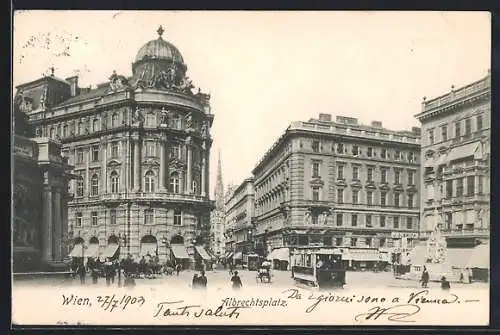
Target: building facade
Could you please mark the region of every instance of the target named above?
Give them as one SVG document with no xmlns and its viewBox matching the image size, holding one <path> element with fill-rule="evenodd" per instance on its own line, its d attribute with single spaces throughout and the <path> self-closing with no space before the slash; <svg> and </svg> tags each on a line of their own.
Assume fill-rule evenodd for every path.
<svg viewBox="0 0 500 335">
<path fill-rule="evenodd" d="M 421 185 L 422 189 L 421 206 L 421 215 L 422 219 L 421 234 L 424 239 L 437 228 L 446 239 L 449 248 L 464 247 L 473 253 L 473 247 L 480 243 L 487 243 L 490 235 L 490 188 L 491 90 L 491 78 L 489 73 L 486 77 L 458 89 L 452 88 L 450 92 L 430 100 L 424 99 L 421 113 L 415 116 L 422 123 L 422 154 Z M 471 257 L 465 250 L 461 250 L 457 259 L 450 259 L 454 266 Z M 489 256 L 483 253 L 483 266 L 487 265 Z"/>
<path fill-rule="evenodd" d="M 226 236 L 226 258 L 231 259 L 235 263 L 246 263 L 248 254 L 254 253 L 256 250 L 253 237 L 254 225 L 254 215 L 255 203 L 253 182 L 255 178 L 251 177 L 244 180 L 240 185 L 236 187 L 232 194 L 226 202 L 225 232 Z"/>
<path fill-rule="evenodd" d="M 138 257 L 146 255 L 157 256 L 162 260 L 174 259 L 188 266 L 198 254 L 195 247 L 205 247 L 209 245 L 210 213 L 213 205 L 209 198 L 209 163 L 212 140 L 209 132 L 214 118 L 210 108 L 210 96 L 201 92 L 193 93 L 193 84 L 186 75 L 187 67 L 179 50 L 162 37 L 163 29 L 158 28 L 158 38 L 148 42 L 140 48 L 132 65 L 132 76 L 127 77 L 113 72 L 108 81 L 93 88 L 79 88 L 77 76 L 63 80 L 51 75 L 17 88 L 35 99 L 29 118 L 37 136 L 57 139 L 63 143 L 62 153 L 73 166 L 76 178 L 68 188 L 74 197 L 68 207 L 68 231 L 76 246 L 72 255 L 113 257 L 131 255 Z"/>
<path fill-rule="evenodd" d="M 415 128 L 410 131 L 391 131 L 383 128 L 381 122 L 374 121 L 369 127 L 359 124 L 356 118 L 339 117 L 333 122 L 330 114 L 320 114 L 319 119 L 312 119 L 307 122 L 293 122 L 254 168 L 256 243 L 269 253 L 278 248 L 288 248 L 291 253 L 295 248 L 312 247 L 340 247 L 344 252 L 344 258 L 354 267 L 370 266 L 388 256 L 383 249 L 390 248 L 396 252 L 411 248 L 419 229 L 420 128 Z"/>
<path fill-rule="evenodd" d="M 12 230 L 13 272 L 50 271 L 59 267 L 68 251 L 67 226 L 67 214 L 69 197 L 68 190 L 68 183 L 71 177 L 69 173 L 70 167 L 61 155 L 61 143 L 48 138 L 40 138 L 32 139 L 23 120 L 25 115 L 31 111 L 31 98 L 18 95 L 14 104 L 15 124 L 15 133 L 13 137 L 13 149 L 12 222 Z"/>
</svg>

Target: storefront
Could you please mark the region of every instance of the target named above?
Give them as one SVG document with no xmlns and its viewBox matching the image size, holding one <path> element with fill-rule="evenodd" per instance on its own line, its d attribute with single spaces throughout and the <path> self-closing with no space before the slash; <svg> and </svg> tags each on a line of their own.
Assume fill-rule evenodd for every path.
<svg viewBox="0 0 500 335">
<path fill-rule="evenodd" d="M 289 248 L 277 248 L 279 249 L 275 249 L 265 258 L 273 263 L 273 269 L 286 271 L 288 269 L 290 261 L 290 252 Z"/>
<path fill-rule="evenodd" d="M 213 260 L 204 247 L 200 246 L 195 246 L 195 269 L 199 271 L 204 270 L 209 270 L 212 268 L 212 264 Z"/>
<path fill-rule="evenodd" d="M 190 268 L 190 258 L 186 248 L 183 244 L 181 245 L 172 244 L 171 247 L 172 258 L 175 260 L 175 264 L 181 264 L 182 268 L 186 269 Z"/>
</svg>

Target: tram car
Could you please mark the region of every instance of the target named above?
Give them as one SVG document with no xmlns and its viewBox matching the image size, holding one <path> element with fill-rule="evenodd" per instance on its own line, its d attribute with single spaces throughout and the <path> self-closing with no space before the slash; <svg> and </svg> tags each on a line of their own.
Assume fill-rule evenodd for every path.
<svg viewBox="0 0 500 335">
<path fill-rule="evenodd" d="M 303 286 L 321 289 L 328 288 L 343 288 L 346 282 L 346 271 L 342 261 L 342 252 L 338 249 L 326 249 L 312 250 L 297 250 L 292 257 L 292 276 L 297 286 Z"/>
</svg>

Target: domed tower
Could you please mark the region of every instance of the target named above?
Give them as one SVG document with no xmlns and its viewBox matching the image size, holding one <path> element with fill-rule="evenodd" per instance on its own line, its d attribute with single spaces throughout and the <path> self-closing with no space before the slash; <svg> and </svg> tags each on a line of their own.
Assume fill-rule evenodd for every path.
<svg viewBox="0 0 500 335">
<path fill-rule="evenodd" d="M 132 65 L 133 78 L 132 83 L 134 86 L 151 87 L 159 89 L 173 89 L 185 91 L 185 93 L 191 93 L 192 86 L 186 75 L 187 67 L 179 50 L 171 43 L 163 39 L 164 28 L 160 26 L 157 31 L 159 38 L 149 41 L 140 48 Z"/>
</svg>

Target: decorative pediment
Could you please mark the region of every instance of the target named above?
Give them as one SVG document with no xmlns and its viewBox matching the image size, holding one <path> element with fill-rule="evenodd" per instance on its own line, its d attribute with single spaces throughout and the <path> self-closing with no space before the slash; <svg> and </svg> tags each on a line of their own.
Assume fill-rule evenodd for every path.
<svg viewBox="0 0 500 335">
<path fill-rule="evenodd" d="M 370 189 L 376 189 L 376 186 L 374 182 L 372 181 L 370 181 L 365 184 L 365 188 Z"/>
<path fill-rule="evenodd" d="M 109 161 L 108 160 L 107 166 L 110 167 L 116 167 L 121 165 L 122 164 L 119 160 L 113 159 Z"/>
<path fill-rule="evenodd" d="M 386 183 L 381 184 L 379 187 L 382 191 L 383 190 L 387 191 L 390 190 L 390 186 Z"/>
<path fill-rule="evenodd" d="M 348 185 L 346 183 L 345 180 L 342 179 L 338 179 L 335 184 L 338 186 L 345 187 Z"/>
<path fill-rule="evenodd" d="M 310 185 L 313 187 L 323 187 L 324 183 L 324 181 L 319 178 L 315 178 L 310 181 Z"/>
<path fill-rule="evenodd" d="M 176 158 L 172 159 L 171 159 L 169 163 L 169 167 L 173 169 L 179 170 L 183 170 L 185 166 L 185 163 L 182 161 Z"/>
<path fill-rule="evenodd" d="M 400 184 L 396 184 L 398 185 L 395 185 L 393 189 L 394 191 L 403 192 L 404 190 L 403 186 Z"/>
<path fill-rule="evenodd" d="M 157 159 L 149 158 L 142 162 L 143 165 L 153 167 L 159 167 L 160 165 L 160 164 Z"/>
<path fill-rule="evenodd" d="M 417 189 L 415 185 L 410 185 L 406 187 L 406 191 L 409 193 L 416 193 L 417 191 Z"/>
<path fill-rule="evenodd" d="M 358 180 L 353 180 L 350 184 L 351 187 L 356 188 L 362 188 L 362 185 L 360 181 Z"/>
</svg>

